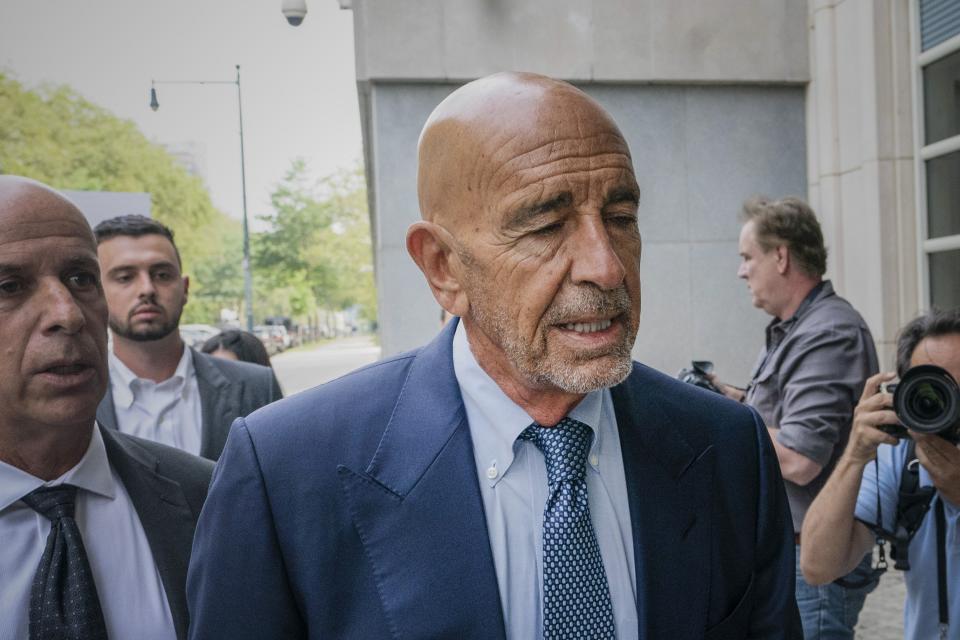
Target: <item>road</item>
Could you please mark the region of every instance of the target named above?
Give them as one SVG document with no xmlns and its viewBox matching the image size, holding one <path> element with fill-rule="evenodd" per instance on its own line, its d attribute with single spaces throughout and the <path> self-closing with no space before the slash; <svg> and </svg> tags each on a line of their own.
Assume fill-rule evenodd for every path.
<svg viewBox="0 0 960 640">
<path fill-rule="evenodd" d="M 322 344 L 313 348 L 309 347 L 275 355 L 270 359 L 285 396 L 288 396 L 331 380 L 362 366 L 376 361 L 380 356 L 380 347 L 375 344 L 372 335 L 344 338 Z"/>
<path fill-rule="evenodd" d="M 275 355 L 271 360 L 284 392 L 288 396 L 331 380 L 357 368 L 375 361 L 380 358 L 380 349 L 369 335 L 342 339 L 311 348 Z M 884 575 L 878 588 L 868 596 L 857 627 L 857 637 L 872 640 L 898 640 L 903 638 L 902 618 L 904 590 L 902 573 L 891 569 Z"/>
</svg>

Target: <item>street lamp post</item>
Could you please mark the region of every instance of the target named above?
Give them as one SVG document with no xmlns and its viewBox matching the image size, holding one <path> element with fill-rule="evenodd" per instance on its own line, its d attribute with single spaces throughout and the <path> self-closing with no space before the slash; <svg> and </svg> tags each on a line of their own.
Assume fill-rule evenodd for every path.
<svg viewBox="0 0 960 640">
<path fill-rule="evenodd" d="M 236 65 L 236 79 L 232 81 L 186 80 L 151 80 L 150 107 L 153 111 L 158 111 L 159 105 L 155 84 L 234 84 L 237 89 L 240 147 L 242 193 L 242 215 L 243 255 L 242 266 L 244 277 L 244 299 L 246 310 L 246 323 L 248 332 L 253 330 L 253 299 L 248 220 L 245 174 L 245 166 L 244 143 L 242 109 L 240 65 Z"/>
</svg>

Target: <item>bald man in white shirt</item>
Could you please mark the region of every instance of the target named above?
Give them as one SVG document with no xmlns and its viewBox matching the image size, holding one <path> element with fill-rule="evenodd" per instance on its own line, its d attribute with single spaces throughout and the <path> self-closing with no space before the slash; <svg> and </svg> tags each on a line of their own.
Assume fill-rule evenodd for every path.
<svg viewBox="0 0 960 640">
<path fill-rule="evenodd" d="M 184 591 L 192 536 L 212 470 L 212 463 L 183 452 L 97 427 L 94 414 L 108 384 L 106 344 L 107 309 L 101 285 L 95 242 L 89 225 L 74 205 L 47 186 L 22 178 L 0 175 L 0 541 L 0 640 L 106 638 L 172 639 L 186 637 L 188 622 Z M 76 589 L 83 590 L 82 606 L 76 606 Z"/>
</svg>

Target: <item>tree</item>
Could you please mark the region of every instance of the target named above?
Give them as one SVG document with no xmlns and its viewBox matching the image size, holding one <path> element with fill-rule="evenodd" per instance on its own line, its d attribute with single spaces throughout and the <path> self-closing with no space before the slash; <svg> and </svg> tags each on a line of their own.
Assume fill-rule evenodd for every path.
<svg viewBox="0 0 960 640">
<path fill-rule="evenodd" d="M 274 215 L 260 217 L 268 226 L 268 230 L 254 236 L 254 269 L 268 291 L 282 291 L 288 308 L 276 311 L 281 315 L 300 315 L 318 306 L 337 311 L 359 305 L 363 316 L 371 320 L 377 316 L 372 264 L 372 253 L 364 178 L 361 167 L 341 171 L 314 182 L 309 181 L 305 162 L 297 158 L 271 196 Z M 277 308 L 279 302 L 275 299 L 269 308 Z"/>
<path fill-rule="evenodd" d="M 149 141 L 133 124 L 86 100 L 68 87 L 44 87 L 35 91 L 27 90 L 17 81 L 0 72 L 0 172 L 33 178 L 59 189 L 149 192 L 151 197 L 153 217 L 167 225 L 174 231 L 186 272 L 191 274 L 191 301 L 184 310 L 184 322 L 216 322 L 220 306 L 237 306 L 236 301 L 242 298 L 242 279 L 238 276 L 240 268 L 240 227 L 238 222 L 215 209 L 201 180 L 185 171 L 161 146 Z"/>
</svg>

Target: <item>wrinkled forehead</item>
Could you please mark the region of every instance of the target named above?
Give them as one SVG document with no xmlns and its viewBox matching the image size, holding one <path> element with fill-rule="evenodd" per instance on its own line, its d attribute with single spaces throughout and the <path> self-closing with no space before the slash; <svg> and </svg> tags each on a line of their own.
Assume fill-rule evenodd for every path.
<svg viewBox="0 0 960 640">
<path fill-rule="evenodd" d="M 621 156 L 616 163 L 632 174 L 629 148 L 615 122 L 597 102 L 572 85 L 537 76 L 507 74 L 470 83 L 447 98 L 432 114 L 421 137 L 419 187 L 422 213 L 429 218 L 444 210 L 451 200 L 478 195 L 491 185 L 521 169 L 568 158 L 609 155 Z"/>
</svg>

